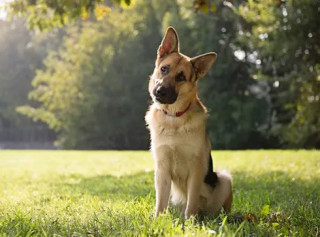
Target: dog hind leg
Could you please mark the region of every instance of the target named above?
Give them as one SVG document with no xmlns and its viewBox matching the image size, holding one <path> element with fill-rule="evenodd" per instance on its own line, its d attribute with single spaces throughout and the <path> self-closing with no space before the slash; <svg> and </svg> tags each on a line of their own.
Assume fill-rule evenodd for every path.
<svg viewBox="0 0 320 237">
<path fill-rule="evenodd" d="M 228 197 L 227 198 L 222 206 L 223 206 L 223 208 L 226 213 L 230 213 L 233 199 L 233 195 L 232 190 L 231 190 Z"/>
<path fill-rule="evenodd" d="M 219 180 L 219 186 L 221 198 L 222 203 L 221 203 L 223 208 L 226 213 L 230 212 L 232 204 L 233 199 L 232 184 L 232 177 L 230 173 L 227 171 L 223 170 L 221 171 L 217 171 L 217 175 Z"/>
</svg>

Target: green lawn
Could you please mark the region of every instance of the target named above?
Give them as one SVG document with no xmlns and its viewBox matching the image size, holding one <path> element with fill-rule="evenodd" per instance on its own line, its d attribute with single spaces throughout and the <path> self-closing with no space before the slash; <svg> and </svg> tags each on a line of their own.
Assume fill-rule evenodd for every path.
<svg viewBox="0 0 320 237">
<path fill-rule="evenodd" d="M 153 218 L 155 195 L 153 183 L 153 163 L 150 152 L 122 151 L 0 151 L 0 236 L 50 236 L 54 235 L 67 236 L 149 236 L 165 235 L 184 236 L 232 235 L 243 236 L 315 236 L 320 234 L 320 151 L 222 151 L 212 153 L 216 169 L 228 168 L 234 176 L 234 205 L 230 215 L 221 215 L 214 219 L 200 218 L 184 221 L 176 210 L 171 210 L 157 219 Z"/>
</svg>

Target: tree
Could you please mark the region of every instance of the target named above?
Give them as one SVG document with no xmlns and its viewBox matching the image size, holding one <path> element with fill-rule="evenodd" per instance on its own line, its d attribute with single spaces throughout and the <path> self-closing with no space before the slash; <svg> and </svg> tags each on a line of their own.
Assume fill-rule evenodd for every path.
<svg viewBox="0 0 320 237">
<path fill-rule="evenodd" d="M 265 91 L 265 84 L 252 78 L 249 69 L 249 62 L 239 59 L 234 52 L 241 50 L 245 50 L 246 45 L 237 39 L 237 35 L 239 31 L 239 26 L 242 22 L 238 15 L 233 10 L 237 5 L 234 6 L 226 1 L 214 1 L 214 12 L 203 13 L 194 11 L 194 5 L 189 1 L 180 1 L 175 10 L 172 5 L 170 7 L 171 11 L 166 13 L 163 20 L 164 28 L 170 25 L 175 26 L 182 37 L 181 42 L 181 50 L 188 55 L 193 56 L 210 51 L 214 51 L 218 53 L 218 58 L 209 75 L 199 81 L 199 85 L 201 90 L 200 96 L 204 101 L 209 110 L 210 116 L 208 120 L 208 131 L 213 144 L 213 148 L 218 149 L 236 149 L 270 147 L 275 146 L 273 138 L 267 136 L 264 130 L 268 123 L 269 108 L 268 99 L 268 95 Z M 234 4 L 240 4 L 245 1 L 238 1 Z"/>
<path fill-rule="evenodd" d="M 131 0 L 114 0 L 110 1 L 98 0 L 84 0 L 80 1 L 68 0 L 63 1 L 45 0 L 15 0 L 8 3 L 6 8 L 8 11 L 10 16 L 22 16 L 27 17 L 28 26 L 31 28 L 36 28 L 42 30 L 52 29 L 57 26 L 65 26 L 65 24 L 69 22 L 73 22 L 80 17 L 84 19 L 92 17 L 100 19 L 105 15 L 111 11 L 110 6 L 112 6 L 112 2 L 123 6 L 128 6 L 131 4 Z"/>
<path fill-rule="evenodd" d="M 106 18 L 98 22 L 85 22 L 79 27 L 70 28 L 63 47 L 57 52 L 51 53 L 45 62 L 46 69 L 38 71 L 33 83 L 34 88 L 29 97 L 38 102 L 38 106 L 26 106 L 18 108 L 20 112 L 27 115 L 35 120 L 40 120 L 46 123 L 59 134 L 59 143 L 63 148 L 84 149 L 125 149 L 148 148 L 148 137 L 143 118 L 147 107 L 147 80 L 152 68 L 155 54 L 153 42 L 159 39 L 157 22 L 153 17 L 153 9 L 150 4 L 137 1 L 136 5 L 124 12 L 120 9 L 116 9 Z M 129 16 L 131 20 L 126 22 Z"/>
<path fill-rule="evenodd" d="M 238 48 L 236 35 L 239 19 L 235 13 L 221 1 L 216 3 L 217 8 L 215 14 L 195 14 L 193 5 L 188 1 L 154 1 L 146 3 L 138 1 L 129 9 L 123 11 L 117 7 L 102 21 L 89 21 L 81 23 L 79 27 L 71 27 L 63 47 L 57 52 L 51 54 L 45 61 L 46 69 L 38 71 L 33 83 L 34 89 L 29 96 L 37 102 L 36 106 L 19 107 L 19 111 L 36 120 L 40 120 L 46 123 L 59 134 L 59 143 L 65 148 L 98 149 L 137 149 L 146 148 L 148 135 L 143 121 L 148 99 L 147 89 L 148 75 L 152 71 L 158 45 L 160 44 L 161 36 L 168 25 L 173 25 L 178 31 L 181 38 L 181 50 L 191 56 L 214 50 L 218 52 L 218 59 L 212 73 L 205 79 L 200 82 L 201 94 L 209 108 L 211 115 L 208 122 L 210 135 L 215 148 L 226 149 L 265 147 L 270 146 L 262 131 L 268 119 L 269 106 L 265 94 L 261 93 L 264 84 L 252 78 L 249 72 L 248 62 L 239 60 L 234 53 Z"/>
<path fill-rule="evenodd" d="M 48 51 L 56 48 L 63 34 L 61 30 L 55 30 L 49 33 L 36 33 L 26 29 L 24 19 L 14 19 L 10 22 L 3 20 L 0 21 L 0 140 L 6 144 L 6 142 L 34 142 L 43 139 L 54 139 L 54 134 L 48 130 L 44 124 L 39 123 L 35 124 L 29 119 L 16 112 L 16 107 L 28 102 L 28 94 L 31 89 L 31 82 L 35 74 L 35 70 L 43 67 L 42 61 L 46 56 Z M 40 131 L 44 132 L 42 135 Z"/>
<path fill-rule="evenodd" d="M 172 1 L 153 1 L 146 2 L 137 1 L 128 9 L 124 10 L 118 6 L 114 7 L 107 17 L 100 20 L 92 19 L 69 26 L 64 44 L 59 50 L 51 53 L 45 61 L 45 69 L 38 71 L 33 82 L 34 89 L 29 96 L 36 102 L 31 105 L 19 108 L 19 111 L 35 119 L 46 123 L 59 134 L 59 141 L 62 147 L 69 148 L 103 149 L 108 148 L 146 148 L 148 135 L 144 125 L 143 118 L 147 105 L 147 77 L 151 72 L 161 36 L 170 24 L 178 30 L 181 40 L 181 50 L 188 55 L 193 56 L 210 51 L 217 51 L 218 57 L 211 73 L 199 82 L 201 98 L 205 100 L 211 115 L 208 121 L 208 129 L 215 148 L 226 149 L 285 147 L 319 147 L 320 142 L 319 93 L 319 78 L 320 74 L 318 16 L 320 7 L 318 1 L 251 1 L 239 0 L 232 3 L 225 1 L 197 1 L 191 2 L 186 0 Z M 109 6 L 112 2 L 103 2 Z"/>
<path fill-rule="evenodd" d="M 24 20 L 15 19 L 10 22 L 0 20 L 0 105 L 0 111 L 1 123 L 5 126 L 14 126 L 26 122 L 24 118 L 15 112 L 15 108 L 28 100 L 28 93 L 31 89 L 31 83 L 35 70 L 42 67 L 42 61 L 46 56 L 49 49 L 54 49 L 59 42 L 59 32 L 53 32 L 45 34 L 35 34 L 34 32 L 26 30 Z"/>
<path fill-rule="evenodd" d="M 287 0 L 285 1 L 249 1 L 239 8 L 239 13 L 250 25 L 239 39 L 248 44 L 248 54 L 255 57 L 262 64 L 257 66 L 254 62 L 252 66 L 254 77 L 260 80 L 267 81 L 271 89 L 270 93 L 272 108 L 272 122 L 270 125 L 270 131 L 281 140 L 282 146 L 296 148 L 300 147 L 309 148 L 320 148 L 320 65 L 320 36 L 319 25 L 320 1 L 301 1 Z"/>
<path fill-rule="evenodd" d="M 27 101 L 27 96 L 28 92 L 31 88 L 30 83 L 33 77 L 33 72 L 31 67 L 36 67 L 39 62 L 38 61 L 26 60 L 28 57 L 32 57 L 32 49 L 26 47 L 31 40 L 31 36 L 23 25 L 23 22 L 17 21 L 9 23 L 4 21 L 0 21 L 0 99 L 0 128 L 10 126 L 14 124 L 20 123 L 23 118 L 22 116 L 17 116 L 15 112 L 15 107 L 21 103 Z"/>
</svg>

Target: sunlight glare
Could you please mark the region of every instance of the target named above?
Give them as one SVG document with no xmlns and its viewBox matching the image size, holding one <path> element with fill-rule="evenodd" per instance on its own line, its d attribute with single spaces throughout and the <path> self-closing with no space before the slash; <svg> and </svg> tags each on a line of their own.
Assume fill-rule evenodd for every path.
<svg viewBox="0 0 320 237">
<path fill-rule="evenodd" d="M 14 0 L 0 0 L 0 20 L 5 20 L 7 16 L 7 13 L 4 8 L 5 4 Z"/>
</svg>

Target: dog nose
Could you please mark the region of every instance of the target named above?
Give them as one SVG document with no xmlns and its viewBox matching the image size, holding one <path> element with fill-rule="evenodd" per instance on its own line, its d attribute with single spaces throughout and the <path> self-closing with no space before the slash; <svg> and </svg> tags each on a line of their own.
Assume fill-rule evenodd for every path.
<svg viewBox="0 0 320 237">
<path fill-rule="evenodd" d="M 157 88 L 156 91 L 156 96 L 162 97 L 166 95 L 167 91 L 165 87 L 161 86 Z"/>
</svg>

